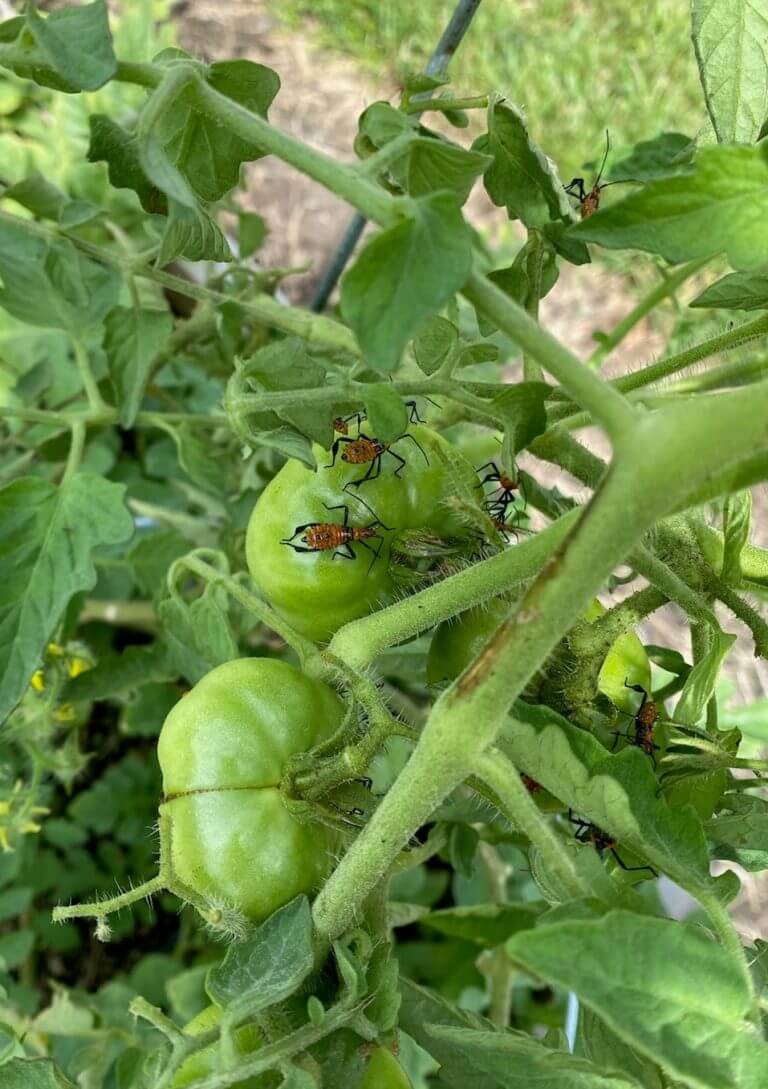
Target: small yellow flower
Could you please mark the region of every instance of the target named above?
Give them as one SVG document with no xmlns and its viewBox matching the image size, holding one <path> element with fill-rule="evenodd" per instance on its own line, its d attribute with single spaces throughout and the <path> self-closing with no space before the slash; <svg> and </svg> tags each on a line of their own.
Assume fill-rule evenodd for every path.
<svg viewBox="0 0 768 1089">
<path fill-rule="evenodd" d="M 79 676 L 82 673 L 92 668 L 92 663 L 84 658 L 76 656 L 70 661 L 68 669 L 69 675 L 72 678 Z"/>
<path fill-rule="evenodd" d="M 58 657 L 63 656 L 65 652 L 64 648 L 60 645 L 56 643 L 49 643 L 47 648 L 47 652 L 50 657 Z"/>
<path fill-rule="evenodd" d="M 36 670 L 31 679 L 31 685 L 37 692 L 41 692 L 44 690 L 45 686 L 44 674 L 42 669 Z"/>
</svg>

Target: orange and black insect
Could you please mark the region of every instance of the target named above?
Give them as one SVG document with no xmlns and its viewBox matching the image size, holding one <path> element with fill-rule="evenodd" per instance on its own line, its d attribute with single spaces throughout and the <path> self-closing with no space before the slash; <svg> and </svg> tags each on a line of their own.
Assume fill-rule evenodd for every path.
<svg viewBox="0 0 768 1089">
<path fill-rule="evenodd" d="M 365 417 L 363 413 L 357 412 L 344 417 L 336 417 L 333 421 L 333 428 L 336 433 L 347 436 L 349 433 L 349 426 L 351 421 L 356 420 L 358 432 Z"/>
<path fill-rule="evenodd" d="M 520 480 L 499 469 L 495 461 L 489 461 L 477 469 L 478 474 L 487 469 L 491 470 L 480 482 L 479 487 L 484 487 L 486 483 L 495 483 L 499 486 L 494 491 L 485 504 L 486 511 L 492 520 L 505 523 L 508 508 L 516 502 L 516 491 L 525 499 L 525 493 Z"/>
<path fill-rule="evenodd" d="M 656 765 L 655 751 L 659 751 L 659 746 L 654 743 L 654 732 L 659 716 L 659 708 L 642 686 L 635 684 L 629 684 L 625 677 L 624 687 L 642 694 L 642 701 L 634 717 L 631 729 L 624 733 L 620 731 L 614 731 L 615 740 L 612 748 L 615 749 L 619 737 L 624 737 L 633 745 L 639 748 L 649 756 L 655 769 Z"/>
<path fill-rule="evenodd" d="M 344 512 L 343 522 L 311 522 L 298 526 L 290 537 L 280 541 L 295 551 L 301 553 L 332 552 L 332 559 L 339 557 L 355 560 L 357 556 L 353 546 L 357 545 L 373 553 L 369 571 L 380 554 L 383 538 L 376 532 L 377 528 L 391 529 L 377 518 L 366 526 L 356 527 L 349 525 L 349 507 L 345 504 L 330 506 L 324 504 L 329 511 L 340 510 Z M 379 542 L 378 548 L 372 547 L 368 542 L 374 540 Z M 294 543 L 298 537 L 300 543 Z"/>
<path fill-rule="evenodd" d="M 378 439 L 360 432 L 356 438 L 340 434 L 331 447 L 332 461 L 326 468 L 333 468 L 342 445 L 341 458 L 346 464 L 361 465 L 368 464 L 369 468 L 363 476 L 346 484 L 345 488 L 352 486 L 358 487 L 368 480 L 376 479 L 380 475 L 383 454 L 390 454 L 399 464 L 393 475 L 398 476 L 408 462 L 391 448 L 394 444 L 406 438 L 411 440 L 420 451 L 428 465 L 429 459 L 415 437 L 406 432 L 388 444 Z"/>
<path fill-rule="evenodd" d="M 617 184 L 614 182 L 600 183 L 610 148 L 609 135 L 606 129 L 606 147 L 600 169 L 589 191 L 585 189 L 584 179 L 576 176 L 565 188 L 565 192 L 579 201 L 580 215 L 581 219 L 588 218 L 598 211 L 602 192 L 608 185 Z"/>
<path fill-rule="evenodd" d="M 621 858 L 617 852 L 617 841 L 609 834 L 590 822 L 574 817 L 573 812 L 569 808 L 568 813 L 568 820 L 576 826 L 575 839 L 580 843 L 589 843 L 594 847 L 601 859 L 608 850 L 619 866 L 627 872 L 648 871 L 658 877 L 656 870 L 647 865 L 637 866 L 628 866 Z"/>
</svg>

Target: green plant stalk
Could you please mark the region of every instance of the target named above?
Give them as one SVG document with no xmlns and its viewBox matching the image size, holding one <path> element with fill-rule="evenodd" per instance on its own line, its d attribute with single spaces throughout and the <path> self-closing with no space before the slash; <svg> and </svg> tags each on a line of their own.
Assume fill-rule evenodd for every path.
<svg viewBox="0 0 768 1089">
<path fill-rule="evenodd" d="M 618 391 L 626 393 L 649 386 L 721 352 L 733 349 L 768 334 L 768 316 L 763 315 L 739 326 L 701 342 L 687 350 L 674 354 L 638 370 L 613 380 L 609 384 Z M 572 403 L 553 406 L 550 415 L 550 424 L 562 422 L 575 412 Z"/>
<path fill-rule="evenodd" d="M 724 539 L 722 533 L 704 522 L 701 518 L 692 519 L 692 527 L 702 552 L 716 574 L 721 575 L 724 549 Z M 768 587 L 768 550 L 748 543 L 742 549 L 740 557 L 741 572 L 744 580 Z"/>
<path fill-rule="evenodd" d="M 538 321 L 544 253 L 543 239 L 540 231 L 532 227 L 528 232 L 528 237 L 532 250 L 526 262 L 526 268 L 529 286 L 526 302 L 526 311 L 534 320 Z M 541 366 L 527 355 L 523 355 L 523 372 L 524 380 L 542 382 L 544 378 Z"/>
<path fill-rule="evenodd" d="M 477 965 L 487 978 L 490 993 L 489 1012 L 490 1020 L 502 1029 L 506 1029 L 510 1021 L 512 1002 L 513 982 L 516 970 L 502 945 L 486 952 Z M 507 903 L 507 876 L 512 867 L 501 858 L 497 849 L 489 843 L 481 842 L 478 848 L 488 882 L 491 902 L 500 904 Z"/>
<path fill-rule="evenodd" d="M 85 438 L 85 427 L 82 420 L 74 421 L 71 426 L 71 441 L 62 481 L 63 484 L 78 472 L 81 463 L 83 454 Z"/>
<path fill-rule="evenodd" d="M 405 114 L 419 114 L 428 110 L 447 111 L 466 109 L 487 108 L 488 104 L 488 95 L 483 95 L 452 98 L 451 97 L 428 99 L 413 99 L 404 109 Z"/>
<path fill-rule="evenodd" d="M 553 830 L 548 816 L 540 810 L 521 780 L 518 771 L 507 757 L 498 749 L 490 748 L 486 753 L 476 759 L 473 766 L 474 773 L 495 794 L 502 812 L 514 827 L 520 830 L 539 851 L 546 866 L 570 892 L 574 899 L 589 895 L 589 890 L 578 874 L 571 855 L 562 840 Z"/>
<path fill-rule="evenodd" d="M 328 654 L 359 670 L 370 664 L 383 649 L 414 636 L 472 607 L 488 601 L 514 588 L 535 575 L 563 542 L 582 512 L 575 508 L 535 535 L 493 557 L 479 562 L 405 599 L 342 627 L 329 643 Z"/>
<path fill-rule="evenodd" d="M 711 258 L 707 257 L 694 260 L 680 266 L 664 278 L 649 292 L 636 305 L 609 333 L 601 337 L 599 345 L 588 359 L 588 364 L 598 369 L 604 361 L 640 321 L 656 308 L 661 301 L 673 295 L 681 285 L 709 262 Z"/>
<path fill-rule="evenodd" d="M 316 645 L 299 633 L 268 605 L 265 601 L 238 584 L 234 578 L 219 571 L 214 567 L 195 556 L 185 556 L 179 562 L 186 568 L 210 584 L 223 587 L 227 593 L 260 621 L 278 634 L 286 644 L 296 651 L 302 663 L 317 657 L 319 653 Z"/>
<path fill-rule="evenodd" d="M 721 397 L 717 425 L 718 441 L 712 442 L 712 419 L 707 407 L 691 402 L 639 420 L 619 444 L 613 465 L 573 530 L 530 587 L 514 615 L 499 628 L 479 656 L 436 703 L 411 758 L 369 822 L 316 899 L 314 913 L 318 932 L 331 937 L 343 931 L 354 917 L 357 905 L 386 871 L 395 856 L 494 740 L 504 721 L 509 707 L 567 630 L 577 621 L 612 569 L 628 555 L 644 533 L 711 473 L 720 460 L 730 461 L 757 445 L 768 446 L 768 383 Z M 390 643 L 398 643 L 405 618 L 401 616 L 389 631 Z M 360 621 L 343 628 L 338 638 L 349 642 Z M 663 494 L 652 484 L 660 477 L 669 482 Z M 708 435 L 707 445 L 697 441 L 700 435 Z"/>
<path fill-rule="evenodd" d="M 198 103 L 202 111 L 215 122 L 224 124 L 234 133 L 247 142 L 257 144 L 263 151 L 273 154 L 315 180 L 353 206 L 367 218 L 385 227 L 395 223 L 401 210 L 405 213 L 411 202 L 411 198 L 393 198 L 380 186 L 369 179 L 359 167 L 343 164 L 273 126 L 268 121 L 218 92 L 202 80 L 196 72 L 190 71 L 189 76 L 194 85 Z"/>
<path fill-rule="evenodd" d="M 719 630 L 719 623 L 707 600 L 695 591 L 666 564 L 661 561 L 645 545 L 640 545 L 633 552 L 629 561 L 638 573 L 643 576 L 670 601 L 675 602 L 698 623 L 704 623 L 714 630 Z"/>
<path fill-rule="evenodd" d="M 77 366 L 90 409 L 94 412 L 104 411 L 107 407 L 102 397 L 92 371 L 86 348 L 80 338 L 73 337 L 73 345 Z"/>
<path fill-rule="evenodd" d="M 759 1018 L 754 981 L 750 969 L 746 951 L 728 913 L 715 895 L 699 895 L 699 900 L 706 911 L 710 921 L 722 945 L 730 954 L 732 958 L 739 968 L 750 998 L 753 1020 L 759 1023 Z"/>
</svg>

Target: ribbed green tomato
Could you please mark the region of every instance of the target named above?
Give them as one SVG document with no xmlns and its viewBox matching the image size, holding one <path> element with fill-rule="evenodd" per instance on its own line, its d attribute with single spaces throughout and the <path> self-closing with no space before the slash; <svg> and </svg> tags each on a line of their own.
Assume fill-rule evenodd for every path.
<svg viewBox="0 0 768 1089">
<path fill-rule="evenodd" d="M 295 896 L 315 889 L 327 875 L 335 846 L 334 834 L 323 825 L 299 822 L 287 807 L 279 787 L 287 760 L 332 735 L 340 724 L 345 708 L 331 688 L 302 674 L 295 667 L 274 659 L 250 658 L 228 662 L 211 671 L 174 707 L 164 722 L 158 744 L 158 756 L 163 776 L 164 801 L 161 807 L 161 833 L 171 840 L 163 844 L 170 858 L 172 883 L 213 905 L 232 906 L 254 921 L 262 920 Z"/>
<path fill-rule="evenodd" d="M 407 462 L 398 476 L 394 474 L 399 465 L 385 452 L 379 476 L 356 487 L 344 487 L 365 475 L 369 464 L 349 464 L 341 460 L 342 447 L 333 468 L 325 467 L 332 456 L 318 447 L 314 448 L 319 467 L 315 473 L 296 460 L 288 461 L 265 489 L 251 514 L 246 543 L 248 568 L 265 597 L 281 615 L 308 638 L 325 641 L 343 624 L 371 611 L 390 598 L 395 588 L 388 562 L 391 539 L 398 531 L 421 528 L 445 537 L 465 536 L 469 531 L 445 505 L 446 498 L 458 490 L 445 461 L 449 456 L 459 478 L 459 488 L 477 486 L 478 478 L 467 462 L 456 462 L 456 454 L 438 434 L 423 426 L 412 426 L 409 431 L 423 449 L 429 464 L 414 443 L 403 438 L 394 448 Z M 347 506 L 349 526 L 362 529 L 378 519 L 393 532 L 378 528 L 379 539 L 368 539 L 365 544 L 381 551 L 378 560 L 362 543 L 351 543 L 356 559 L 342 557 L 339 550 L 297 552 L 283 541 L 293 537 L 294 545 L 306 547 L 295 530 L 310 523 L 343 523 L 344 513 L 340 506 Z"/>
<path fill-rule="evenodd" d="M 215 1042 L 189 1056 L 178 1069 L 171 1083 L 171 1089 L 183 1089 L 197 1080 L 216 1073 L 220 1071 L 221 1055 L 219 1044 Z M 211 1004 L 203 1010 L 185 1026 L 184 1031 L 189 1036 L 201 1035 L 219 1024 L 221 1017 L 221 1010 L 219 1006 Z M 244 1025 L 235 1030 L 234 1037 L 235 1050 L 238 1055 L 249 1055 L 260 1047 L 262 1041 L 254 1025 Z M 260 1075 L 233 1084 L 232 1089 L 261 1089 L 265 1082 L 264 1076 Z"/>
<path fill-rule="evenodd" d="M 372 1054 L 358 1089 L 412 1089 L 412 1083 L 391 1051 L 383 1047 L 379 1047 Z"/>
<path fill-rule="evenodd" d="M 455 679 L 477 656 L 492 634 L 511 609 L 508 603 L 494 600 L 486 606 L 468 610 L 456 619 L 445 622 L 438 627 L 430 646 L 427 664 L 427 683 L 434 684 Z M 629 632 L 616 639 L 605 658 L 598 679 L 598 689 L 620 709 L 631 714 L 636 707 L 638 696 L 625 686 L 625 680 L 650 692 L 651 679 L 649 659 L 641 642 L 636 634 Z M 594 621 L 607 610 L 595 599 L 585 613 L 585 619 Z"/>
</svg>

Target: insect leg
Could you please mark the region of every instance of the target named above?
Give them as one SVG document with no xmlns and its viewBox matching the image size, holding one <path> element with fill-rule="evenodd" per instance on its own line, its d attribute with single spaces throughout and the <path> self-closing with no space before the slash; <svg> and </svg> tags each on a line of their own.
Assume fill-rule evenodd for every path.
<svg viewBox="0 0 768 1089">
<path fill-rule="evenodd" d="M 652 867 L 648 865 L 634 866 L 628 866 L 619 856 L 615 848 L 611 847 L 610 851 L 616 862 L 624 871 L 629 872 L 649 871 L 655 877 L 659 876 L 658 875 L 657 871 Z"/>
</svg>

